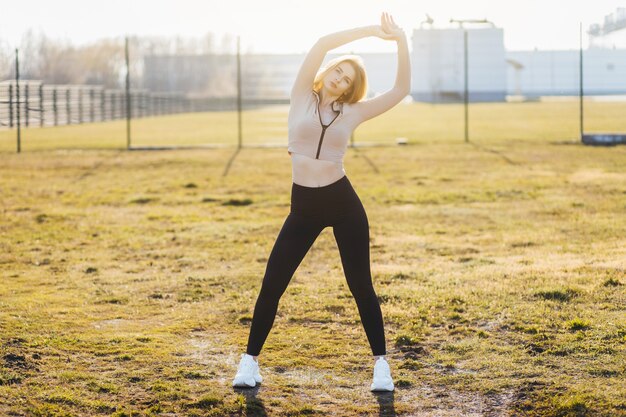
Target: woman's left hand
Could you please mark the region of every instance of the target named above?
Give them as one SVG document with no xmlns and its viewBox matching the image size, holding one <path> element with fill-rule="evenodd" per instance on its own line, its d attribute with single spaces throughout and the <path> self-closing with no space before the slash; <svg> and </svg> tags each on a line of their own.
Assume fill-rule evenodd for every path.
<svg viewBox="0 0 626 417">
<path fill-rule="evenodd" d="M 381 15 L 381 26 L 384 31 L 385 32 L 390 35 L 393 40 L 398 40 L 405 36 L 403 29 L 398 26 L 393 19 L 391 15 L 384 11 Z"/>
</svg>

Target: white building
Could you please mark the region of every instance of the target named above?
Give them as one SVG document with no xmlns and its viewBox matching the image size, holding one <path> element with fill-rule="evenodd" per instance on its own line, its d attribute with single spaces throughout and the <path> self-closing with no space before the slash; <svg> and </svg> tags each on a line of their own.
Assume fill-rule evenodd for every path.
<svg viewBox="0 0 626 417">
<path fill-rule="evenodd" d="M 550 51 L 538 51 L 507 51 L 507 94 L 534 97 L 548 95 L 578 95 L 580 86 L 580 50 Z M 583 51 L 583 88 L 586 95 L 626 94 L 626 49 L 614 49 L 592 48 Z"/>
<path fill-rule="evenodd" d="M 546 95 L 578 95 L 580 87 L 580 50 L 575 50 L 535 51 L 507 51 L 507 94 L 531 97 Z M 583 51 L 583 88 L 585 95 L 626 94 L 626 8 L 618 8 L 615 12 L 606 16 L 603 23 L 591 25 L 588 31 L 590 38 L 589 48 Z"/>
<path fill-rule="evenodd" d="M 580 50 L 526 51 L 505 51 L 502 28 L 467 28 L 468 40 L 468 88 L 470 101 L 504 101 L 508 95 L 531 97 L 547 95 L 578 95 L 580 88 Z M 412 95 L 415 100 L 433 102 L 462 101 L 464 96 L 464 32 L 463 28 L 432 29 L 417 29 L 413 31 L 412 72 Z M 626 94 L 626 47 L 619 49 L 613 45 L 609 48 L 599 46 L 603 37 L 609 36 L 612 43 L 622 35 L 626 44 L 626 9 L 618 9 L 617 13 L 608 17 L 600 33 L 594 39 L 591 47 L 583 51 L 583 87 L 585 95 Z"/>
<path fill-rule="evenodd" d="M 467 48 L 468 56 L 467 69 L 469 101 L 501 101 L 505 99 L 507 86 L 506 69 L 506 55 L 503 38 L 503 30 L 495 27 L 487 28 L 478 28 L 414 29 L 412 41 L 412 94 L 415 100 L 436 102 L 455 101 L 463 100 L 465 85 L 465 30 L 467 34 Z"/>
<path fill-rule="evenodd" d="M 604 22 L 601 24 L 594 24 L 590 26 L 588 33 L 590 36 L 590 47 L 610 48 L 614 49 L 619 48 L 626 48 L 626 8 L 618 8 L 615 12 L 605 16 Z"/>
</svg>

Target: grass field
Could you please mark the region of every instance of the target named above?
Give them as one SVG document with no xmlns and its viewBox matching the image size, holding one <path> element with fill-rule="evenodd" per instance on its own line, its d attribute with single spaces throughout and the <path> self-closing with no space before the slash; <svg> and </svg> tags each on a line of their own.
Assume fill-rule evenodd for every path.
<svg viewBox="0 0 626 417">
<path fill-rule="evenodd" d="M 28 130 L 24 136 L 40 139 L 20 156 L 8 151 L 0 155 L 1 216 L 0 221 L 0 415 L 29 416 L 109 415 L 122 416 L 323 416 L 626 416 L 626 147 L 590 148 L 576 142 L 577 124 L 552 119 L 520 121 L 516 131 L 475 133 L 471 144 L 462 143 L 462 125 L 450 126 L 459 133 L 447 136 L 423 113 L 407 128 L 405 108 L 359 127 L 359 139 L 408 137 L 411 145 L 349 149 L 345 161 L 346 171 L 366 209 L 370 223 L 372 274 L 385 320 L 388 356 L 397 387 L 394 393 L 375 395 L 369 391 L 373 361 L 355 304 L 346 285 L 332 229 L 325 229 L 301 264 L 280 303 L 276 321 L 259 359 L 264 382 L 253 390 L 236 390 L 229 386 L 246 343 L 252 312 L 272 245 L 289 210 L 291 167 L 285 148 L 243 149 L 233 158 L 234 149 L 129 152 L 112 149 L 43 150 L 71 146 L 71 130 L 101 131 L 99 126 Z M 104 147 L 116 147 L 113 122 L 96 142 Z"/>
<path fill-rule="evenodd" d="M 469 110 L 470 137 L 481 141 L 500 140 L 570 140 L 579 138 L 579 103 L 574 99 L 560 101 L 512 103 L 472 103 Z M 435 142 L 456 142 L 464 140 L 464 109 L 462 104 L 435 104 L 416 103 L 408 105 L 399 105 L 390 111 L 359 126 L 355 132 L 354 142 L 395 143 L 396 137 L 407 137 L 410 141 Z M 238 120 L 236 112 L 208 112 L 133 119 L 131 125 L 132 146 L 203 145 L 217 145 L 236 146 L 238 141 Z M 31 128 L 22 130 L 22 151 L 64 149 L 126 149 L 126 121 L 112 122 L 64 126 L 52 128 Z M 253 146 L 268 144 L 287 146 L 287 106 L 272 106 L 258 110 L 242 112 L 242 144 Z M 585 132 L 590 133 L 626 133 L 626 102 L 600 102 L 588 100 L 585 106 Z M 14 152 L 16 148 L 16 130 L 0 130 L 0 152 Z"/>
</svg>

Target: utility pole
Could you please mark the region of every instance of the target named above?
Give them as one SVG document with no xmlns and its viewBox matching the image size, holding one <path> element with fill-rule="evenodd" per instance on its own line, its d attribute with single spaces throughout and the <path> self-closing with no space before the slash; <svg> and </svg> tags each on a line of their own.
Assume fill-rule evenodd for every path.
<svg viewBox="0 0 626 417">
<path fill-rule="evenodd" d="M 579 103 L 580 111 L 579 109 L 580 121 L 580 136 L 582 140 L 584 134 L 583 113 L 583 104 L 584 92 L 583 87 L 584 89 L 583 82 L 583 55 L 582 32 L 582 22 L 580 22 L 580 26 L 579 30 L 580 34 L 579 63 Z"/>
<path fill-rule="evenodd" d="M 129 43 L 128 36 L 126 36 L 125 41 L 125 59 L 127 72 L 126 75 L 126 122 L 127 144 L 127 149 L 130 149 L 131 143 L 131 108 L 130 85 L 130 77 L 129 54 Z"/>
<path fill-rule="evenodd" d="M 15 54 L 15 66 L 16 74 L 15 72 L 16 89 L 17 119 L 17 153 L 21 153 L 21 138 L 20 115 L 20 100 L 19 77 L 19 63 L 18 50 L 16 47 Z"/>
<path fill-rule="evenodd" d="M 459 27 L 463 29 L 464 41 L 464 131 L 465 143 L 469 142 L 469 84 L 468 57 L 468 32 L 463 23 L 487 23 L 494 27 L 494 24 L 486 19 L 479 20 L 473 19 L 450 19 L 450 23 L 458 23 Z"/>
<path fill-rule="evenodd" d="M 240 35 L 237 38 L 237 98 L 238 120 L 238 148 L 240 149 L 242 146 L 242 92 L 241 65 L 240 42 Z"/>
</svg>

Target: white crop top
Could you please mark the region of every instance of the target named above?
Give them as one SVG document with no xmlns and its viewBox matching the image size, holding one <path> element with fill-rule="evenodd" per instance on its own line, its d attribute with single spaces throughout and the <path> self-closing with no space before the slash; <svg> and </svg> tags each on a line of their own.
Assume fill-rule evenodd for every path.
<svg viewBox="0 0 626 417">
<path fill-rule="evenodd" d="M 306 95 L 292 98 L 288 118 L 288 151 L 293 153 L 302 154 L 316 159 L 342 163 L 350 137 L 353 131 L 361 122 L 365 120 L 352 104 L 333 102 L 333 110 L 337 112 L 334 119 L 324 126 L 322 122 L 319 110 L 320 97 L 316 91 L 310 90 Z"/>
</svg>

